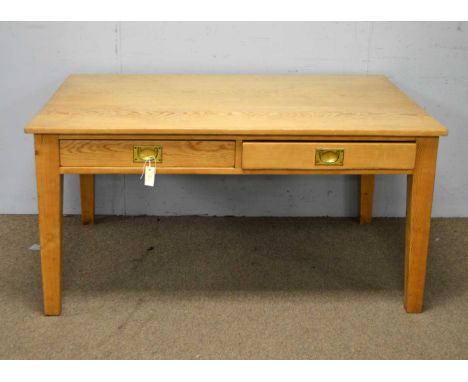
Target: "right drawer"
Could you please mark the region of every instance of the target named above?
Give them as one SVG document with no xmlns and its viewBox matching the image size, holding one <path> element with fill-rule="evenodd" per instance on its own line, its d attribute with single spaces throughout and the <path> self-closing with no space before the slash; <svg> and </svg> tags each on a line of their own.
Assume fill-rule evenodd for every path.
<svg viewBox="0 0 468 382">
<path fill-rule="evenodd" d="M 242 165 L 243 169 L 260 170 L 272 169 L 279 170 L 323 170 L 380 169 L 410 170 L 414 168 L 416 152 L 416 143 L 407 142 L 395 143 L 339 142 L 243 142 Z"/>
</svg>

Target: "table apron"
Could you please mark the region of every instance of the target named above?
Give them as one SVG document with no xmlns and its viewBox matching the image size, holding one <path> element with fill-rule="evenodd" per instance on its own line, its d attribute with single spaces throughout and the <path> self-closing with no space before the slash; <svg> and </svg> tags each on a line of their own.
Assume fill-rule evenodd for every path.
<svg viewBox="0 0 468 382">
<path fill-rule="evenodd" d="M 416 142 L 387 141 L 383 142 L 371 141 L 321 141 L 239 140 L 224 140 L 176 139 L 145 139 L 141 137 L 136 139 L 78 139 L 59 139 L 60 163 L 60 173 L 65 174 L 71 173 L 90 174 L 139 174 L 144 163 L 135 159 L 135 148 L 153 148 L 160 151 L 157 166 L 159 174 L 210 174 L 214 175 L 297 174 L 411 174 L 415 164 Z M 325 161 L 320 161 L 320 152 L 324 155 Z"/>
</svg>

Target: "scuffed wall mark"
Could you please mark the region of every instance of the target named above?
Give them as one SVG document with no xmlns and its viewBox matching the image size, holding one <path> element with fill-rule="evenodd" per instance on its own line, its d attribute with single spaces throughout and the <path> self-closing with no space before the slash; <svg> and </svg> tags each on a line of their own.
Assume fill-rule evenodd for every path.
<svg viewBox="0 0 468 382">
<path fill-rule="evenodd" d="M 441 49 L 457 51 L 468 51 L 468 46 L 462 46 L 458 45 L 452 46 L 447 46 L 436 44 L 434 44 L 434 48 Z"/>
<path fill-rule="evenodd" d="M 460 20 L 458 23 L 457 21 L 457 26 L 456 30 L 461 32 L 462 30 L 462 23 Z"/>
</svg>

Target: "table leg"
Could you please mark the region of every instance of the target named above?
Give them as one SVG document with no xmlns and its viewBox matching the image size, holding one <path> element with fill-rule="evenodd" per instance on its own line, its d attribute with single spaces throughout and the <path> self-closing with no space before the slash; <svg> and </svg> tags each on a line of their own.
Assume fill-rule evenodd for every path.
<svg viewBox="0 0 468 382">
<path fill-rule="evenodd" d="M 375 175 L 361 175 L 360 178 L 360 224 L 369 224 L 372 219 L 373 199 Z"/>
<path fill-rule="evenodd" d="M 418 313 L 422 311 L 424 293 L 426 266 L 428 252 L 430 228 L 433 193 L 435 174 L 438 143 L 438 138 L 422 138 L 417 140 L 416 157 L 415 167 L 412 175 L 408 177 L 406 232 L 405 263 L 405 295 L 404 300 L 405 308 L 408 313 Z"/>
<path fill-rule="evenodd" d="M 35 135 L 35 151 L 39 220 L 42 280 L 43 291 L 44 311 L 45 315 L 60 315 L 61 311 L 61 258 L 62 194 L 62 176 L 59 171 L 59 143 L 58 136 L 54 135 Z"/>
<path fill-rule="evenodd" d="M 80 191 L 81 197 L 82 223 L 86 225 L 87 224 L 94 224 L 94 174 L 80 174 Z"/>
</svg>

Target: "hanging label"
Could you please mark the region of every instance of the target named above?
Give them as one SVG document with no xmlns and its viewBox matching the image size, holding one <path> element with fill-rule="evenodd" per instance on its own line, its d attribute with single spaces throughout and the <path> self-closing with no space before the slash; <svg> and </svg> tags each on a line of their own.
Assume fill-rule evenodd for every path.
<svg viewBox="0 0 468 382">
<path fill-rule="evenodd" d="M 156 169 L 157 168 L 149 166 L 145 166 L 144 177 L 145 177 L 144 184 L 146 186 L 154 187 L 155 179 Z"/>
</svg>

